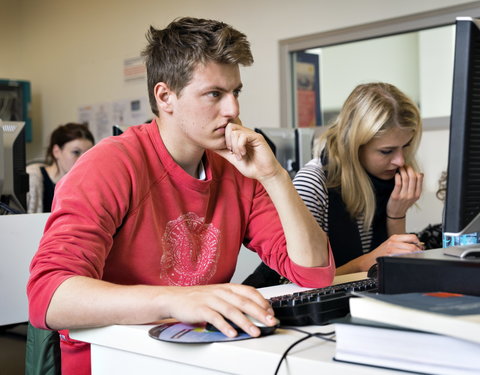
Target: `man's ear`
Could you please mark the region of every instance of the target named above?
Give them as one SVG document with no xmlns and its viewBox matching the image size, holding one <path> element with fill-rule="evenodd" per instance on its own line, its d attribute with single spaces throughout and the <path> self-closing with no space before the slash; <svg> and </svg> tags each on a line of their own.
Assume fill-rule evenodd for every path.
<svg viewBox="0 0 480 375">
<path fill-rule="evenodd" d="M 156 100 L 158 110 L 170 113 L 172 112 L 172 100 L 175 95 L 174 91 L 171 91 L 167 84 L 163 82 L 158 82 L 154 88 L 154 93 Z"/>
</svg>

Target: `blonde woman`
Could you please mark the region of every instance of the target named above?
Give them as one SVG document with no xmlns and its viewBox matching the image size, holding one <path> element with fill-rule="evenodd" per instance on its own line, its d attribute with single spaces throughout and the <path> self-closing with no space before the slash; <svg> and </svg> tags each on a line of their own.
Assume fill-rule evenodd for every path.
<svg viewBox="0 0 480 375">
<path fill-rule="evenodd" d="M 337 267 L 337 275 L 368 270 L 379 256 L 419 251 L 422 247 L 416 235 L 406 233 L 406 212 L 419 198 L 422 190 L 423 176 L 418 170 L 415 155 L 421 136 L 421 120 L 418 108 L 406 95 L 393 85 L 385 83 L 369 83 L 357 86 L 348 97 L 334 123 L 320 136 L 316 151 L 317 157 L 300 170 L 294 180 L 295 187 L 321 227 L 328 233 Z"/>
<path fill-rule="evenodd" d="M 314 153 L 316 157 L 305 165 L 294 178 L 294 186 L 320 226 L 328 235 L 335 259 L 337 275 L 366 271 L 376 263 L 376 257 L 418 251 L 423 247 L 415 234 L 406 234 L 406 212 L 419 198 L 422 190 L 423 174 L 419 173 L 415 159 L 415 153 L 421 137 L 421 119 L 417 106 L 395 86 L 385 83 L 369 83 L 357 86 L 348 97 L 334 123 L 314 141 Z M 263 287 L 288 282 L 264 264 L 260 265 L 243 283 L 257 287 Z"/>
</svg>

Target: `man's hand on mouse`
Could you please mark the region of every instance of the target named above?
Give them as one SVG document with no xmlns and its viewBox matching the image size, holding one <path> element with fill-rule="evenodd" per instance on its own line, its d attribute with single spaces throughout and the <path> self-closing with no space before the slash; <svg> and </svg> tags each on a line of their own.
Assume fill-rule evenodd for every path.
<svg viewBox="0 0 480 375">
<path fill-rule="evenodd" d="M 188 323 L 208 322 L 215 326 L 221 332 L 229 337 L 235 337 L 238 333 L 225 319 L 230 320 L 252 337 L 257 337 L 261 334 L 260 330 L 246 315 L 251 317 L 268 326 L 273 326 L 279 323 L 274 316 L 274 312 L 269 303 L 255 288 L 249 286 L 237 284 L 217 284 L 211 285 L 184 287 L 167 287 L 168 292 L 162 295 L 160 303 L 168 302 L 169 317 Z"/>
</svg>

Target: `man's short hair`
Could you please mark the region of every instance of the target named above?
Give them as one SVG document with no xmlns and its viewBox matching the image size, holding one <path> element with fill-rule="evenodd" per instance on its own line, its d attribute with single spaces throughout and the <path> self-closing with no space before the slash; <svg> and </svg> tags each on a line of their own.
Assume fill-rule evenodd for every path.
<svg viewBox="0 0 480 375">
<path fill-rule="evenodd" d="M 245 34 L 220 21 L 185 17 L 174 20 L 164 29 L 156 29 L 151 25 L 146 35 L 148 43 L 142 54 L 145 58 L 147 73 L 147 80 L 150 104 L 152 110 L 157 116 L 159 115 L 154 93 L 154 87 L 159 82 L 165 82 L 171 90 L 180 95 L 183 88 L 190 82 L 194 70 L 199 63 L 204 64 L 211 62 L 223 64 L 237 64 L 249 67 L 253 62 L 253 57 Z"/>
</svg>

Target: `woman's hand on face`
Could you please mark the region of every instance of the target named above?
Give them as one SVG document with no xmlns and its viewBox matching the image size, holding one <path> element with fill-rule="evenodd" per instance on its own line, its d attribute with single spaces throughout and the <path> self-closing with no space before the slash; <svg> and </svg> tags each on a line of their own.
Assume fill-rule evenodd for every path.
<svg viewBox="0 0 480 375">
<path fill-rule="evenodd" d="M 400 167 L 395 177 L 395 185 L 387 205 L 387 216 L 392 217 L 404 217 L 407 211 L 420 197 L 422 191 L 423 181 L 423 173 L 419 173 L 409 166 Z"/>
</svg>

